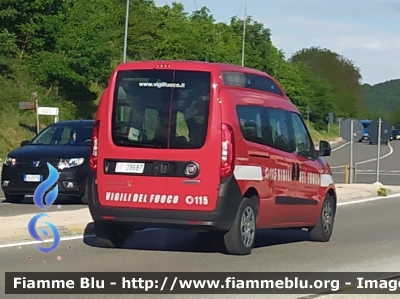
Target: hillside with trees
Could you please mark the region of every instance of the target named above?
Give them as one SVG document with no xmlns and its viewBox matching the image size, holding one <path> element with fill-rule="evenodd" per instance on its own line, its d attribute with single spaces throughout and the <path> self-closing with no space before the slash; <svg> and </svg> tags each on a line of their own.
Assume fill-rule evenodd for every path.
<svg viewBox="0 0 400 299">
<path fill-rule="evenodd" d="M 10 150 L 19 146 L 21 140 L 32 138 L 37 130 L 34 111 L 20 111 L 18 105 L 19 101 L 32 101 L 31 94 L 37 91 L 40 106 L 60 107 L 60 120 L 93 117 L 100 94 L 105 87 L 113 68 L 122 60 L 126 0 L 38 0 L 34 1 L 12 0 L 2 0 L 0 4 L 0 108 L 0 153 L 2 157 Z M 320 137 L 328 138 L 327 127 L 327 112 L 333 112 L 336 117 L 357 117 L 361 110 L 362 91 L 360 70 L 348 59 L 327 49 L 317 48 L 301 49 L 287 61 L 283 52 L 271 42 L 271 30 L 255 20 L 248 17 L 246 31 L 245 66 L 265 71 L 276 78 L 283 87 L 293 103 L 297 105 L 306 119 L 307 106 L 311 108 L 311 131 L 316 140 Z M 217 22 L 210 11 L 205 7 L 193 12 L 187 12 L 182 4 L 158 7 L 150 0 L 131 0 L 127 60 L 168 59 L 198 60 L 212 62 L 222 62 L 241 65 L 243 19 L 233 16 L 230 23 Z M 50 117 L 41 117 L 42 128 L 54 120 Z M 331 137 L 337 134 L 337 129 L 333 125 L 330 132 Z"/>
<path fill-rule="evenodd" d="M 391 123 L 397 127 L 400 127 L 400 79 L 383 82 L 375 85 L 364 84 L 362 85 L 363 91 L 362 106 L 368 111 L 367 115 L 371 118 L 383 117 Z"/>
</svg>

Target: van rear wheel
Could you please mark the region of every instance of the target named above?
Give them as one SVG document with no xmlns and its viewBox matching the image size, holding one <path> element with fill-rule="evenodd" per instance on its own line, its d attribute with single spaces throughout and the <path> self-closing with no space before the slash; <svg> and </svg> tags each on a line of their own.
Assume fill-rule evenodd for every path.
<svg viewBox="0 0 400 299">
<path fill-rule="evenodd" d="M 95 230 L 95 234 L 98 242 L 101 247 L 110 248 L 120 248 L 125 242 L 129 235 L 126 230 L 126 227 L 119 224 L 99 221 L 95 221 L 94 226 Z"/>
<path fill-rule="evenodd" d="M 255 242 L 256 232 L 256 224 L 258 209 L 258 202 L 257 197 L 253 196 L 250 198 L 243 198 L 242 202 L 239 208 L 235 219 L 230 229 L 223 237 L 224 244 L 226 249 L 229 254 L 236 255 L 249 255 L 253 248 Z"/>
</svg>

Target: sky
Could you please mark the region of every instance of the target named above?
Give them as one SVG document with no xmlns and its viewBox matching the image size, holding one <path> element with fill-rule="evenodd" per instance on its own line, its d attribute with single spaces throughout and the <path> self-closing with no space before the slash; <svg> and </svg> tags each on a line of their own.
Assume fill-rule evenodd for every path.
<svg viewBox="0 0 400 299">
<path fill-rule="evenodd" d="M 246 1 L 247 15 L 251 16 L 255 21 L 262 22 L 266 28 L 271 28 L 273 45 L 284 51 L 287 58 L 302 48 L 317 47 L 326 48 L 338 53 L 351 60 L 360 69 L 362 77 L 362 83 L 374 84 L 400 78 L 400 0 L 176 0 L 184 5 L 186 11 L 191 12 L 204 6 L 208 7 L 211 13 L 218 22 L 229 22 L 232 16 L 238 16 L 243 18 Z M 168 0 L 154 0 L 158 6 L 169 4 L 173 2 Z"/>
</svg>

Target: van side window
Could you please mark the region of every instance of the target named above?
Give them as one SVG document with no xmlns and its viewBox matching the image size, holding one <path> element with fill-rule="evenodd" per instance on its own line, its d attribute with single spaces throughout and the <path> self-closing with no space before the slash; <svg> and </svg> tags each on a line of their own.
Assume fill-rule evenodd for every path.
<svg viewBox="0 0 400 299">
<path fill-rule="evenodd" d="M 246 88 L 254 90 L 258 90 L 275 94 L 280 96 L 284 96 L 284 95 L 279 86 L 271 79 L 267 77 L 243 72 L 225 71 L 222 74 L 225 86 L 233 86 Z"/>
<path fill-rule="evenodd" d="M 271 142 L 270 146 L 279 150 L 287 152 L 292 152 L 290 142 L 290 133 L 288 120 L 288 113 L 284 110 L 272 108 L 266 108 L 267 113 L 268 117 L 268 121 L 271 132 Z"/>
<path fill-rule="evenodd" d="M 294 138 L 295 151 L 297 155 L 310 159 L 314 159 L 314 147 L 310 136 L 300 115 L 296 113 L 290 113 L 292 121 L 293 128 Z"/>
<path fill-rule="evenodd" d="M 250 106 L 237 106 L 237 113 L 239 120 L 240 125 L 242 134 L 244 139 L 248 141 L 264 145 L 268 145 L 268 133 L 267 135 L 264 113 L 264 108 L 260 107 Z"/>
</svg>

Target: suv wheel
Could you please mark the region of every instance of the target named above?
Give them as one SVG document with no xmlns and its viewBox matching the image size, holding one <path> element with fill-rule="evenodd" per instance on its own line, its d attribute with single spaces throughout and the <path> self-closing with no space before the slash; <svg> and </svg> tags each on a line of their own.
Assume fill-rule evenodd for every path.
<svg viewBox="0 0 400 299">
<path fill-rule="evenodd" d="M 334 221 L 336 212 L 336 208 L 335 201 L 331 195 L 327 194 L 324 201 L 318 220 L 315 226 L 309 229 L 310 235 L 312 241 L 323 242 L 327 242 L 330 240 L 333 230 Z"/>
<path fill-rule="evenodd" d="M 228 253 L 235 255 L 249 255 L 251 252 L 255 242 L 256 234 L 256 223 L 258 211 L 258 202 L 257 197 L 254 196 L 250 198 L 243 198 L 242 202 L 240 206 L 236 217 L 230 229 L 223 237 L 224 244 Z"/>
<path fill-rule="evenodd" d="M 12 203 L 19 203 L 23 201 L 25 197 L 25 195 L 23 194 L 9 194 L 5 193 L 5 198 L 7 202 Z"/>
<path fill-rule="evenodd" d="M 83 196 L 79 197 L 78 197 L 82 204 L 88 204 L 88 197 L 86 191 L 85 194 Z"/>
<path fill-rule="evenodd" d="M 127 231 L 126 226 L 119 224 L 109 222 L 95 221 L 94 226 L 96 238 L 99 243 L 101 247 L 110 248 L 120 248 L 125 242 L 129 235 Z"/>
</svg>

